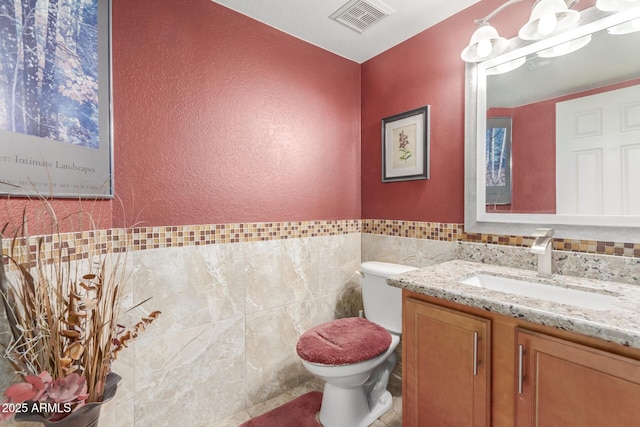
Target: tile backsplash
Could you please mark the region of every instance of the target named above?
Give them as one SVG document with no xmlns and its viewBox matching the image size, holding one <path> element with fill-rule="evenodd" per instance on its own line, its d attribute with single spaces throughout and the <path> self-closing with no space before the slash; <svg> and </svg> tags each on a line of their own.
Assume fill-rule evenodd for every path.
<svg viewBox="0 0 640 427">
<path fill-rule="evenodd" d="M 410 221 L 372 220 L 363 220 L 362 251 L 363 261 L 376 259 L 422 267 L 452 259 L 463 259 L 471 261 L 532 270 L 537 269 L 537 256 L 528 252 L 534 239 L 528 236 L 484 235 L 465 233 L 462 224 L 423 223 Z M 640 243 L 627 243 L 554 239 L 553 256 L 555 272 L 559 274 L 640 285 Z"/>
<path fill-rule="evenodd" d="M 494 245 L 530 248 L 535 238 L 524 236 L 469 233 L 464 231 L 464 225 L 457 223 L 446 223 L 393 220 L 364 219 L 362 223 L 362 233 L 371 234 L 455 242 L 480 243 Z M 571 252 L 588 253 L 607 255 L 615 255 L 640 258 L 640 242 L 631 243 L 565 239 L 554 238 L 554 250 Z"/>
<path fill-rule="evenodd" d="M 630 284 L 640 285 L 640 258 L 574 252 L 555 250 L 552 252 L 553 262 L 553 271 L 557 274 Z M 513 247 L 483 244 L 459 243 L 455 250 L 455 258 L 471 261 L 530 270 L 537 270 L 538 256 L 530 253 L 528 249 Z"/>
</svg>

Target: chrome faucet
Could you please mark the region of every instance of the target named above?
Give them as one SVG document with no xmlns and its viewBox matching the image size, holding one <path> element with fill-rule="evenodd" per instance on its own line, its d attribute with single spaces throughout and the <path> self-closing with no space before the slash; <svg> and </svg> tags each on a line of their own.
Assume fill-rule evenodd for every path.
<svg viewBox="0 0 640 427">
<path fill-rule="evenodd" d="M 530 252 L 538 255 L 538 276 L 550 277 L 553 273 L 552 254 L 553 238 L 554 230 L 551 228 L 541 228 L 535 230 L 531 235 L 536 238 L 531 248 Z"/>
</svg>

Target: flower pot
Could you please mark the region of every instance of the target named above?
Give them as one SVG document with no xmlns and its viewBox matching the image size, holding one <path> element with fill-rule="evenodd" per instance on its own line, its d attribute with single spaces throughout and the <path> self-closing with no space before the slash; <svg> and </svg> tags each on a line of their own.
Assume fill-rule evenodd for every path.
<svg viewBox="0 0 640 427">
<path fill-rule="evenodd" d="M 105 384 L 103 399 L 101 402 L 92 402 L 86 404 L 63 419 L 56 421 L 52 421 L 45 419 L 40 413 L 17 413 L 14 417 L 16 421 L 27 422 L 37 422 L 41 423 L 46 427 L 97 427 L 100 414 L 101 406 L 113 398 L 117 390 L 117 386 L 121 379 L 121 377 L 113 372 L 108 374 Z"/>
</svg>

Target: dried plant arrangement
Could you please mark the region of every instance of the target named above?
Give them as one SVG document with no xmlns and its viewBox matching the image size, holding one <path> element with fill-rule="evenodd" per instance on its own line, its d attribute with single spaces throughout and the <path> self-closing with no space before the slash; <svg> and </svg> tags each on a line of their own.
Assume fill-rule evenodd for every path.
<svg viewBox="0 0 640 427">
<path fill-rule="evenodd" d="M 126 282 L 126 231 L 121 231 L 120 239 L 112 239 L 117 230 L 109 230 L 110 242 L 96 241 L 83 245 L 82 254 L 62 243 L 59 223 L 54 211 L 45 199 L 40 199 L 53 232 L 44 236 L 30 236 L 26 210 L 11 236 L 6 238 L 7 224 L 0 231 L 0 251 L 2 258 L 0 273 L 0 293 L 9 331 L 0 336 L 0 347 L 19 380 L 9 387 L 1 398 L 0 420 L 7 419 L 37 403 L 42 416 L 51 421 L 61 420 L 88 403 L 102 402 L 107 376 L 111 371 L 112 363 L 127 344 L 157 318 L 160 312 L 154 310 L 130 329 L 118 323 L 123 293 Z M 91 237 L 100 233 L 88 232 Z M 3 250 L 3 238 L 7 247 Z"/>
</svg>

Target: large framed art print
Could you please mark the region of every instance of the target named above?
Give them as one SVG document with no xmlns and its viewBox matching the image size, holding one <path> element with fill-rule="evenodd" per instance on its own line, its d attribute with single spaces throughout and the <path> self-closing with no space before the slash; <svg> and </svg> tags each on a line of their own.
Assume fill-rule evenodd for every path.
<svg viewBox="0 0 640 427">
<path fill-rule="evenodd" d="M 382 119 L 382 181 L 386 182 L 429 179 L 429 106 L 425 106 L 413 110 Z"/>
<path fill-rule="evenodd" d="M 110 51 L 111 29 L 111 0 L 0 0 L 0 28 L 2 35 L 0 42 L 0 194 L 22 196 L 102 198 L 113 197 L 112 158 Z"/>
</svg>

